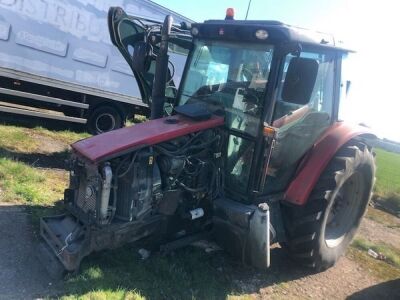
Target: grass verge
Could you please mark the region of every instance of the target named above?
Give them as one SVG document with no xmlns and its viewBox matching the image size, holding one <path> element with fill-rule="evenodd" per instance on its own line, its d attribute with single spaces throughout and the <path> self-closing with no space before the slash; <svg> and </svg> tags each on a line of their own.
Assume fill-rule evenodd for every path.
<svg viewBox="0 0 400 300">
<path fill-rule="evenodd" d="M 377 180 L 375 188 L 375 197 L 378 202 L 388 208 L 392 211 L 400 213 L 400 154 L 396 153 L 389 152 L 381 149 L 375 149 L 376 155 L 377 170 L 376 174 Z"/>
<path fill-rule="evenodd" d="M 175 255 L 162 256 L 157 254 L 144 261 L 139 259 L 136 250 L 128 246 L 121 249 L 93 254 L 84 261 L 80 275 L 68 279 L 65 284 L 69 293 L 61 299 L 126 299 L 179 299 L 226 299 L 229 294 L 234 294 L 235 288 L 231 281 L 232 272 L 221 269 L 224 258 L 221 253 L 209 255 L 198 249 L 191 247 L 185 248 L 175 252 Z"/>
<path fill-rule="evenodd" d="M 380 253 L 386 257 L 385 262 L 386 262 L 399 269 L 400 272 L 400 250 L 393 247 L 389 245 L 383 243 L 375 244 L 364 239 L 360 238 L 356 238 L 351 245 L 355 248 L 366 252 L 370 249 L 378 253 Z"/>
<path fill-rule="evenodd" d="M 358 263 L 359 266 L 363 269 L 369 274 L 378 279 L 383 281 L 387 281 L 396 279 L 400 278 L 400 270 L 392 265 L 380 260 L 375 259 L 368 255 L 366 251 L 361 250 L 357 248 L 352 245 L 347 251 L 346 256 L 352 260 Z"/>
<path fill-rule="evenodd" d="M 55 200 L 62 198 L 63 192 L 66 186 L 68 175 L 65 171 L 45 169 L 36 169 L 24 163 L 4 158 L 0 158 L 0 184 L 1 188 L 0 197 L 0 201 L 32 205 L 42 205 L 47 206 L 53 204 Z"/>
<path fill-rule="evenodd" d="M 379 209 L 376 209 L 372 207 L 369 207 L 367 211 L 366 217 L 387 227 L 390 228 L 396 229 L 396 228 L 400 229 L 400 219 L 394 216 L 393 215 Z"/>
<path fill-rule="evenodd" d="M 7 125 L 0 125 L 0 148 L 11 151 L 14 151 L 24 153 L 31 153 L 39 150 L 47 150 L 45 149 L 41 149 L 42 143 L 42 138 L 49 138 L 55 142 L 59 142 L 66 145 L 65 147 L 76 141 L 91 136 L 87 133 L 78 133 L 66 130 L 62 131 L 51 131 L 41 127 L 37 127 L 33 129 L 30 129 L 17 126 Z"/>
</svg>

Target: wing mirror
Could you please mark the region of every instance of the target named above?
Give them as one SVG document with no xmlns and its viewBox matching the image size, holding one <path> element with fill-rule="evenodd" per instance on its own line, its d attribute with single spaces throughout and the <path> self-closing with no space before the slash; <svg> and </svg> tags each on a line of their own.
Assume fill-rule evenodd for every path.
<svg viewBox="0 0 400 300">
<path fill-rule="evenodd" d="M 151 49 L 150 45 L 146 42 L 138 42 L 134 45 L 132 57 L 132 68 L 136 71 L 140 73 L 145 73 L 149 70 L 151 62 Z"/>
<path fill-rule="evenodd" d="M 315 84 L 319 66 L 318 61 L 308 58 L 294 57 L 290 61 L 286 75 L 285 80 L 282 91 L 282 99 L 283 101 L 295 104 L 303 105 L 307 104 L 310 100 L 313 89 Z"/>
</svg>

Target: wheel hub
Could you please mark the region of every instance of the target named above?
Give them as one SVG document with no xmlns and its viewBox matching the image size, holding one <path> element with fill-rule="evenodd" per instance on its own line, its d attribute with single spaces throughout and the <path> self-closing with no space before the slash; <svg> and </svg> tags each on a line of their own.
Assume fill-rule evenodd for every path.
<svg viewBox="0 0 400 300">
<path fill-rule="evenodd" d="M 328 247 L 333 248 L 338 246 L 343 240 L 355 222 L 359 209 L 359 203 L 362 199 L 363 183 L 362 173 L 356 172 L 346 180 L 346 181 L 339 190 L 336 195 L 333 203 L 328 215 L 325 231 L 325 242 Z"/>
<path fill-rule="evenodd" d="M 96 130 L 100 133 L 109 131 L 115 128 L 116 123 L 115 119 L 113 115 L 109 113 L 101 113 L 96 119 L 96 123 L 95 121 L 96 126 Z"/>
</svg>

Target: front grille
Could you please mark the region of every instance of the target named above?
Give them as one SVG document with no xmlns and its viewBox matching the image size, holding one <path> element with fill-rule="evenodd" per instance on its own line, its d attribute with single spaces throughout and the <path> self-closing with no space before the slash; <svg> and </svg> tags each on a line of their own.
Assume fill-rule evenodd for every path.
<svg viewBox="0 0 400 300">
<path fill-rule="evenodd" d="M 82 176 L 80 181 L 77 200 L 76 205 L 84 212 L 93 214 L 94 217 L 96 217 L 96 200 L 99 193 L 99 186 L 97 177 L 90 177 L 86 178 Z"/>
</svg>

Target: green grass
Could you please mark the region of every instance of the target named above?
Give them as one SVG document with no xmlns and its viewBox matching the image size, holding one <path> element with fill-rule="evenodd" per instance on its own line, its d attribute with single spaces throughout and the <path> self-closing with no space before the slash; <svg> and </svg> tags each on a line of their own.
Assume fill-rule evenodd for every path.
<svg viewBox="0 0 400 300">
<path fill-rule="evenodd" d="M 386 262 L 394 266 L 395 267 L 400 269 L 400 249 L 397 249 L 389 245 L 382 243 L 377 244 L 373 243 L 361 238 L 357 238 L 353 241 L 352 246 L 358 249 L 363 251 L 367 251 L 370 249 L 374 250 L 375 252 L 380 253 L 386 257 Z"/>
<path fill-rule="evenodd" d="M 375 198 L 381 198 L 385 205 L 395 211 L 400 211 L 400 154 L 390 152 L 380 149 L 375 149 L 376 155 L 377 170 L 376 175 L 377 179 L 375 189 Z"/>
<path fill-rule="evenodd" d="M 52 206 L 55 201 L 63 197 L 63 193 L 68 181 L 68 172 L 59 170 L 35 168 L 33 165 L 23 162 L 23 156 L 28 154 L 35 162 L 35 156 L 48 149 L 43 149 L 42 142 L 44 138 L 48 138 L 49 142 L 61 144 L 61 148 L 65 145 L 65 149 L 60 152 L 50 153 L 52 159 L 61 160 L 65 159 L 68 155 L 67 148 L 69 144 L 79 139 L 89 136 L 87 133 L 77 133 L 69 131 L 52 131 L 39 127 L 31 129 L 17 126 L 7 125 L 0 125 L 0 201 L 5 202 L 10 202 L 35 206 Z"/>
<path fill-rule="evenodd" d="M 24 163 L 5 158 L 0 158 L 0 185 L 1 189 L 0 196 L 0 201 L 7 202 L 13 202 L 31 205 L 52 205 L 54 201 L 62 198 L 63 192 L 66 186 L 68 175 L 66 172 L 40 169 L 36 169 Z"/>
<path fill-rule="evenodd" d="M 387 281 L 396 279 L 400 278 L 400 269 L 392 265 L 380 260 L 378 260 L 368 255 L 366 251 L 358 248 L 352 245 L 352 246 L 348 248 L 346 256 L 357 263 L 364 271 L 376 278 L 383 281 Z"/>
<path fill-rule="evenodd" d="M 138 258 L 136 250 L 126 247 L 117 250 L 92 254 L 83 264 L 81 274 L 66 280 L 65 287 L 70 292 L 61 299 L 125 299 L 126 295 L 131 299 L 225 299 L 228 295 L 235 294 L 236 289 L 231 279 L 232 274 L 231 270 L 217 270 L 224 260 L 221 253 L 209 255 L 198 249 L 190 247 L 176 251 L 175 255 L 163 256 L 156 254 L 143 262 Z"/>
<path fill-rule="evenodd" d="M 35 130 L 34 131 L 41 135 L 49 137 L 53 139 L 58 140 L 64 142 L 68 145 L 77 141 L 92 136 L 88 133 L 84 132 L 79 133 L 72 131 L 67 130 L 59 131 L 51 131 L 42 127 L 37 127 L 33 129 Z"/>
<path fill-rule="evenodd" d="M 13 151 L 18 151 L 29 152 L 33 151 L 39 147 L 39 142 L 30 135 L 24 128 L 15 126 L 10 126 L 0 125 L 0 148 Z"/>
<path fill-rule="evenodd" d="M 51 131 L 41 127 L 37 127 L 32 129 L 9 125 L 0 125 L 0 151 L 3 150 L 21 153 L 33 153 L 37 152 L 40 153 L 48 149 L 43 149 L 42 140 L 45 138 L 62 145 L 66 148 L 72 143 L 76 141 L 91 136 L 87 133 L 78 133 L 66 130 L 62 131 Z"/>
</svg>

